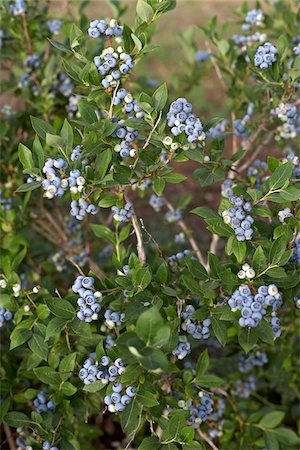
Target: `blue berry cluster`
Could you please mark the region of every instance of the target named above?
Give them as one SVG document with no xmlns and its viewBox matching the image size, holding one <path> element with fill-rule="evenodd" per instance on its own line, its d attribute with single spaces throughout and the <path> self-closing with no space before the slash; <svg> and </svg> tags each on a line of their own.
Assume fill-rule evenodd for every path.
<svg viewBox="0 0 300 450">
<path fill-rule="evenodd" d="M 248 35 L 240 35 L 236 34 L 231 37 L 233 41 L 237 46 L 241 47 L 241 53 L 245 53 L 247 50 L 247 45 L 249 45 L 253 43 L 254 42 L 264 42 L 266 38 L 266 34 L 265 33 L 255 32 L 255 33 Z M 246 61 L 250 63 L 250 58 L 246 55 Z"/>
<path fill-rule="evenodd" d="M 272 65 L 277 59 L 277 55 L 278 51 L 276 47 L 270 43 L 266 42 L 261 46 L 258 47 L 255 53 L 254 60 L 254 64 L 258 67 L 263 70 L 267 69 L 272 66 Z"/>
<path fill-rule="evenodd" d="M 300 293 L 298 294 L 294 297 L 294 301 L 296 309 L 300 309 Z"/>
<path fill-rule="evenodd" d="M 225 133 L 227 124 L 228 123 L 226 119 L 224 119 L 213 127 L 209 129 L 206 133 L 206 138 L 211 137 L 212 139 L 216 139 L 222 136 L 223 133 Z"/>
<path fill-rule="evenodd" d="M 294 243 L 294 247 L 293 253 L 290 259 L 290 262 L 293 263 L 300 263 L 300 232 L 299 232 L 296 237 Z"/>
<path fill-rule="evenodd" d="M 293 51 L 295 55 L 295 56 L 299 56 L 300 54 L 300 43 L 298 43 L 293 49 Z"/>
<path fill-rule="evenodd" d="M 198 340 L 201 339 L 208 339 L 210 336 L 210 330 L 209 328 L 211 324 L 211 320 L 209 318 L 205 319 L 202 323 L 198 324 L 196 319 L 193 318 L 192 315 L 195 311 L 194 305 L 187 305 L 184 312 L 182 312 L 182 317 L 184 320 L 181 325 L 181 329 L 189 334 L 191 334 L 193 338 Z"/>
<path fill-rule="evenodd" d="M 239 196 L 231 195 L 228 198 L 231 203 L 234 206 L 222 212 L 222 216 L 225 223 L 230 225 L 234 229 L 236 237 L 238 241 L 251 240 L 253 233 L 252 225 L 255 220 L 249 215 L 246 214 L 251 211 L 252 207 L 250 202 L 245 202 L 243 196 L 237 197 Z"/>
<path fill-rule="evenodd" d="M 0 187 L 0 208 L 4 211 L 8 210 L 12 208 L 12 204 L 13 200 L 11 197 L 5 197 L 2 189 Z"/>
<path fill-rule="evenodd" d="M 78 199 L 80 200 L 73 200 L 71 203 L 71 208 L 70 212 L 72 216 L 73 216 L 78 220 L 83 220 L 87 213 L 92 215 L 96 215 L 98 211 L 98 208 L 93 204 L 89 203 L 85 200 L 82 198 Z"/>
<path fill-rule="evenodd" d="M 0 29 L 0 50 L 3 46 L 3 44 L 4 30 L 2 29 Z"/>
<path fill-rule="evenodd" d="M 276 140 L 285 139 L 283 140 L 290 139 L 294 139 L 300 132 L 300 115 L 299 117 L 297 106 L 293 104 L 289 103 L 285 103 L 281 102 L 275 109 L 271 110 L 271 114 L 279 119 L 282 123 L 282 125 L 278 126 L 277 130 L 277 134 L 275 138 Z"/>
<path fill-rule="evenodd" d="M 5 322 L 9 322 L 11 321 L 13 317 L 13 313 L 12 312 L 8 310 L 3 307 L 0 307 L 0 328 L 2 328 L 4 326 Z"/>
<path fill-rule="evenodd" d="M 124 52 L 123 48 L 119 46 L 116 52 L 113 47 L 104 48 L 100 56 L 94 57 L 94 62 L 100 75 L 104 77 L 101 82 L 102 86 L 106 89 L 110 87 L 115 87 L 118 81 L 122 75 L 126 75 L 134 65 L 134 62 L 132 56 Z"/>
<path fill-rule="evenodd" d="M 118 222 L 125 222 L 131 219 L 131 218 L 134 214 L 132 206 L 133 205 L 129 202 L 127 202 L 124 207 L 125 208 L 118 208 L 117 206 L 113 206 L 111 209 L 111 212 L 112 210 L 114 220 Z"/>
<path fill-rule="evenodd" d="M 184 133 L 189 143 L 195 143 L 199 141 L 203 141 L 205 138 L 205 134 L 203 131 L 203 127 L 201 122 L 196 116 L 193 112 L 193 108 L 191 104 L 187 102 L 186 98 L 179 98 L 171 104 L 168 113 L 167 112 L 168 125 L 171 129 L 171 133 L 175 136 L 178 136 L 182 133 Z"/>
<path fill-rule="evenodd" d="M 204 50 L 197 50 L 195 54 L 195 62 L 199 63 L 200 62 L 207 61 L 210 57 L 210 53 Z"/>
<path fill-rule="evenodd" d="M 62 22 L 61 20 L 49 20 L 48 22 L 47 20 L 47 25 L 49 32 L 55 35 L 59 34 L 61 28 Z"/>
<path fill-rule="evenodd" d="M 119 105 L 123 102 L 122 112 L 126 114 L 129 114 L 129 118 L 135 117 L 139 119 L 143 118 L 144 114 L 140 107 L 138 105 L 138 101 L 129 93 L 123 88 L 119 88 L 116 94 L 113 102 L 115 106 Z"/>
<path fill-rule="evenodd" d="M 278 214 L 279 221 L 282 223 L 285 223 L 285 219 L 287 219 L 289 217 L 293 217 L 293 214 L 291 213 L 291 209 L 287 207 L 282 210 L 279 211 Z"/>
<path fill-rule="evenodd" d="M 34 399 L 33 403 L 35 407 L 37 412 L 39 413 L 47 411 L 54 412 L 55 408 L 55 404 L 52 400 L 48 400 L 46 396 L 46 392 L 47 391 L 43 390 L 38 393 L 36 398 Z"/>
<path fill-rule="evenodd" d="M 103 35 L 107 37 L 117 37 L 122 36 L 123 32 L 122 26 L 118 25 L 118 24 L 116 20 L 112 19 L 108 24 L 106 20 L 94 20 L 90 22 L 90 26 L 88 30 L 88 32 L 89 36 L 93 38 L 97 38 Z"/>
<path fill-rule="evenodd" d="M 49 441 L 45 441 L 42 446 L 42 449 L 45 450 L 59 450 L 58 447 L 54 446 L 51 445 Z"/>
<path fill-rule="evenodd" d="M 134 127 L 124 126 L 124 119 L 118 120 L 117 118 L 113 118 L 112 121 L 115 122 L 117 121 L 117 126 L 113 133 L 112 132 L 112 137 L 118 137 L 122 141 L 114 146 L 114 150 L 119 153 L 122 158 L 135 157 L 136 151 L 133 146 L 133 141 L 137 139 L 139 135 L 138 131 L 133 128 Z"/>
<path fill-rule="evenodd" d="M 253 9 L 249 11 L 248 12 L 246 16 L 245 21 L 245 22 L 242 27 L 243 31 L 248 31 L 251 27 L 256 26 L 261 26 L 263 23 L 264 19 L 264 15 L 262 10 L 260 9 Z"/>
<path fill-rule="evenodd" d="M 254 390 L 255 392 L 256 386 L 256 377 L 252 375 L 249 376 L 242 380 L 237 380 L 234 384 L 234 388 L 231 393 L 241 398 L 249 398 L 249 397 Z"/>
<path fill-rule="evenodd" d="M 116 381 L 112 386 L 113 392 L 109 395 L 104 396 L 104 402 L 108 407 L 109 412 L 120 412 L 124 410 L 126 405 L 128 405 L 136 394 L 136 387 L 131 386 L 124 388 L 122 383 Z"/>
<path fill-rule="evenodd" d="M 125 320 L 125 313 L 123 313 L 115 311 L 109 309 L 105 311 L 104 316 L 106 325 L 111 329 L 120 326 Z"/>
<path fill-rule="evenodd" d="M 66 106 L 66 110 L 68 113 L 68 117 L 71 118 L 75 116 L 78 110 L 78 104 L 81 98 L 81 96 L 79 95 L 74 95 L 76 94 L 69 96 L 69 101 L 67 105 Z"/>
<path fill-rule="evenodd" d="M 186 336 L 179 336 L 179 342 L 176 347 L 172 352 L 173 356 L 174 355 L 180 360 L 184 359 L 187 355 L 191 353 L 191 346 L 189 342 L 188 341 Z"/>
<path fill-rule="evenodd" d="M 185 250 L 184 250 L 168 257 L 168 261 L 171 266 L 175 265 L 177 262 L 177 264 L 181 262 L 180 261 L 184 259 L 184 257 L 190 254 L 191 252 L 191 251 L 187 249 Z"/>
<path fill-rule="evenodd" d="M 175 209 L 167 212 L 164 217 L 168 223 L 173 223 L 177 222 L 182 219 L 182 214 L 181 210 L 177 209 Z"/>
<path fill-rule="evenodd" d="M 164 199 L 161 197 L 154 194 L 152 194 L 149 200 L 149 205 L 157 212 L 159 212 L 163 207 L 165 203 Z"/>
<path fill-rule="evenodd" d="M 296 155 L 295 154 L 294 152 L 290 152 L 286 157 L 286 161 L 292 161 L 292 170 L 293 178 L 297 178 L 296 179 L 300 178 L 300 157 Z"/>
<path fill-rule="evenodd" d="M 80 160 L 82 159 L 82 147 L 81 145 L 77 145 L 73 150 L 70 157 L 71 161 Z"/>
<path fill-rule="evenodd" d="M 268 168 L 266 163 L 267 162 L 256 159 L 251 166 L 249 166 L 247 173 L 247 175 L 250 180 L 253 184 L 254 188 L 259 189 L 262 187 L 260 178 Z"/>
<path fill-rule="evenodd" d="M 12 14 L 16 16 L 24 14 L 26 11 L 26 7 L 25 0 L 15 0 L 13 4 L 12 2 L 9 6 L 9 10 Z"/>
<path fill-rule="evenodd" d="M 99 363 L 92 357 L 85 360 L 82 367 L 79 372 L 79 378 L 87 385 L 92 383 L 100 379 L 104 385 L 110 382 L 115 382 L 119 375 L 124 374 L 125 369 L 123 364 L 121 358 L 116 359 L 112 364 L 109 357 L 103 356 Z"/>
<path fill-rule="evenodd" d="M 193 428 L 197 429 L 199 428 L 201 423 L 206 421 L 209 417 L 213 410 L 213 401 L 208 393 L 203 395 L 203 391 L 199 393 L 200 399 L 200 405 L 196 406 L 192 404 L 189 410 L 191 414 L 190 418 L 188 420 L 188 425 L 192 426 Z"/>
<path fill-rule="evenodd" d="M 78 320 L 82 320 L 88 323 L 98 319 L 98 312 L 100 311 L 101 307 L 97 300 L 102 298 L 101 292 L 95 290 L 93 285 L 94 283 L 94 278 L 90 277 L 78 276 L 75 281 L 72 287 L 73 292 L 80 295 L 77 301 L 77 303 L 80 309 L 77 313 Z"/>
<path fill-rule="evenodd" d="M 281 335 L 280 326 L 280 321 L 276 316 L 276 312 L 282 304 L 282 295 L 274 284 L 266 286 L 264 285 L 259 287 L 257 294 L 253 295 L 250 289 L 247 285 L 241 285 L 238 289 L 233 292 L 232 296 L 229 300 L 228 303 L 232 311 L 241 310 L 241 316 L 239 319 L 239 325 L 243 327 L 256 327 L 266 314 L 267 313 L 266 309 L 271 306 L 272 310 L 271 319 L 272 328 L 275 338 Z"/>
<path fill-rule="evenodd" d="M 253 115 L 254 109 L 254 105 L 253 103 L 249 103 L 247 110 L 247 112 L 242 119 L 239 119 L 235 120 L 233 125 L 234 127 L 234 134 L 237 136 L 246 136 L 248 133 L 246 127 L 247 123 L 249 122 L 252 115 Z"/>
<path fill-rule="evenodd" d="M 40 66 L 40 59 L 41 55 L 39 54 L 33 54 L 27 56 L 23 63 L 24 67 L 32 69 L 38 69 Z"/>
<path fill-rule="evenodd" d="M 112 348 L 115 344 L 115 336 L 111 335 L 113 334 L 109 334 L 105 336 L 107 337 L 106 338 L 104 342 L 104 347 L 107 351 Z"/>
<path fill-rule="evenodd" d="M 70 97 L 73 92 L 74 88 L 74 85 L 70 78 L 66 73 L 62 72 L 58 74 L 57 79 L 57 86 L 54 86 L 54 90 L 56 90 L 60 93 L 65 97 Z"/>
<path fill-rule="evenodd" d="M 238 368 L 241 373 L 245 373 L 254 368 L 252 367 L 258 366 L 260 367 L 268 363 L 268 358 L 266 353 L 258 350 L 247 356 L 241 355 L 241 357 L 240 355 Z"/>
</svg>

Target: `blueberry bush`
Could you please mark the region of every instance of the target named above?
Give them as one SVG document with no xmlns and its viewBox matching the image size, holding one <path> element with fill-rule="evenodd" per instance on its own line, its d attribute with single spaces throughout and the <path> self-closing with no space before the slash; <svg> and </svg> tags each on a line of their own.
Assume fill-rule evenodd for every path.
<svg viewBox="0 0 300 450">
<path fill-rule="evenodd" d="M 134 25 L 129 26 L 124 20 L 126 8 L 119 0 L 109 0 L 113 17 L 87 17 L 85 1 L 70 3 L 59 17 L 52 12 L 50 1 L 6 0 L 1 1 L 1 63 L 6 75 L 1 91 L 18 98 L 17 112 L 5 104 L 1 110 L 0 272 L 1 394 L 2 449 L 125 449 L 156 450 L 298 449 L 299 397 L 298 379 L 300 286 L 300 161 L 299 157 L 300 13 L 297 0 L 240 5 L 231 23 L 220 24 L 215 16 L 202 27 L 194 26 L 179 35 L 180 73 L 170 66 L 168 81 L 159 86 L 151 69 L 137 77 L 136 68 L 142 60 L 161 51 L 152 39 L 160 16 L 177 7 L 175 0 L 137 0 Z M 220 93 L 219 110 L 209 114 L 194 99 L 193 89 L 205 82 L 206 77 L 213 77 Z M 214 197 L 209 204 L 193 194 L 192 182 Z M 205 35 L 206 49 L 198 49 L 197 38 Z M 186 164 L 194 170 L 187 181 Z"/>
</svg>

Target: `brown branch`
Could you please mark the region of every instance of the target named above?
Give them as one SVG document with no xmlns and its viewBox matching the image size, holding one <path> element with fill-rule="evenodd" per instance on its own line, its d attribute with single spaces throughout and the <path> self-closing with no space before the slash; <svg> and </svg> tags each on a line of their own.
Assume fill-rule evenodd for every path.
<svg viewBox="0 0 300 450">
<path fill-rule="evenodd" d="M 217 446 L 211 441 L 213 440 L 210 440 L 208 436 L 199 429 L 197 431 L 200 437 L 214 450 L 219 450 Z"/>
<path fill-rule="evenodd" d="M 22 20 L 24 33 L 26 41 L 27 49 L 28 53 L 31 54 L 33 53 L 31 42 L 31 40 L 29 32 L 27 20 L 26 13 L 22 14 Z"/>
<path fill-rule="evenodd" d="M 3 423 L 3 427 L 5 432 L 6 437 L 9 447 L 10 450 L 17 450 L 17 448 L 14 440 L 13 435 L 9 426 L 5 423 Z"/>
<path fill-rule="evenodd" d="M 203 256 L 201 251 L 191 232 L 186 225 L 182 219 L 180 219 L 177 223 L 187 237 L 191 246 L 197 257 L 197 258 L 201 264 L 205 267 L 206 267 L 206 263 Z M 174 211 L 173 207 L 168 200 L 164 197 L 165 203 L 168 208 L 170 211 Z"/>
<path fill-rule="evenodd" d="M 137 250 L 139 259 L 142 265 L 145 265 L 146 261 L 146 255 L 143 243 L 141 230 L 139 224 L 137 217 L 134 212 L 132 218 L 131 216 L 131 221 L 133 226 L 137 241 Z"/>
<path fill-rule="evenodd" d="M 273 137 L 273 133 L 271 132 L 270 132 L 263 142 L 260 144 L 248 159 L 239 169 L 240 172 L 242 172 L 247 169 L 252 162 L 256 159 L 261 151 L 265 146 L 269 144 Z"/>
</svg>

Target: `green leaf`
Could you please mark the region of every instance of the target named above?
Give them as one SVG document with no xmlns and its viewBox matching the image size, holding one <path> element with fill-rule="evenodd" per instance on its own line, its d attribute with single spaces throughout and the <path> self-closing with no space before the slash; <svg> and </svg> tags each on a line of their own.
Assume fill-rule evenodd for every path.
<svg viewBox="0 0 300 450">
<path fill-rule="evenodd" d="M 96 167 L 96 173 L 95 173 L 97 181 L 99 180 L 99 181 L 103 179 L 110 165 L 112 158 L 112 152 L 110 148 L 107 148 L 98 155 L 97 156 L 95 165 Z"/>
<path fill-rule="evenodd" d="M 54 40 L 48 39 L 52 46 L 53 46 L 59 50 L 65 53 L 70 54 L 71 54 L 71 53 L 70 49 L 63 44 L 59 42 Z"/>
<path fill-rule="evenodd" d="M 74 370 L 76 358 L 76 353 L 70 353 L 70 354 L 64 357 L 61 361 L 59 365 L 59 371 L 62 372 L 70 372 L 68 373 L 61 373 L 60 375 L 62 380 L 64 381 L 68 379 L 71 375 L 73 370 Z"/>
<path fill-rule="evenodd" d="M 57 374 L 53 373 L 53 369 L 51 367 L 47 366 L 41 366 L 43 367 L 38 367 L 33 369 L 33 371 L 37 378 L 44 383 L 48 385 L 57 385 L 61 382 L 60 375 L 61 374 Z"/>
<path fill-rule="evenodd" d="M 261 246 L 258 246 L 253 256 L 253 268 L 255 271 L 257 275 L 263 271 L 266 267 L 267 263 L 266 257 L 263 250 Z"/>
<path fill-rule="evenodd" d="M 197 207 L 190 211 L 190 212 L 199 216 L 205 219 L 210 218 L 214 218 L 218 219 L 220 218 L 218 214 L 216 212 L 209 208 L 205 207 Z"/>
<path fill-rule="evenodd" d="M 227 328 L 225 322 L 218 319 L 218 318 L 213 317 L 211 318 L 212 328 L 216 337 L 223 347 L 225 345 L 227 341 Z"/>
<path fill-rule="evenodd" d="M 33 153 L 37 160 L 39 169 L 41 170 L 43 168 L 45 160 L 44 151 L 38 136 L 36 135 L 34 140 L 33 143 Z"/>
<path fill-rule="evenodd" d="M 154 436 L 150 436 L 152 437 L 148 437 L 144 438 L 140 445 L 139 444 L 138 450 L 157 450 L 161 448 L 158 437 Z"/>
<path fill-rule="evenodd" d="M 82 100 L 78 102 L 78 109 L 81 117 L 83 121 L 89 124 L 93 124 L 93 123 L 97 122 L 97 117 L 94 109 L 92 105 L 87 102 L 83 100 Z"/>
<path fill-rule="evenodd" d="M 116 242 L 114 233 L 108 228 L 103 225 L 97 224 L 92 224 L 91 226 L 92 230 L 96 237 L 102 238 L 108 241 L 114 245 L 115 245 Z"/>
<path fill-rule="evenodd" d="M 200 376 L 196 378 L 197 383 L 202 387 L 210 388 L 213 387 L 217 387 L 221 386 L 224 382 L 221 378 L 215 375 L 209 374 L 200 374 Z"/>
<path fill-rule="evenodd" d="M 153 342 L 154 339 L 159 330 L 164 324 L 163 318 L 157 308 L 157 307 L 153 306 L 148 309 L 141 314 L 138 319 L 136 325 L 136 333 L 140 339 L 141 339 L 148 345 Z"/>
<path fill-rule="evenodd" d="M 62 147 L 63 143 L 62 137 L 55 134 L 46 133 L 46 144 L 51 147 L 55 148 L 60 147 Z"/>
<path fill-rule="evenodd" d="M 16 190 L 16 192 L 28 192 L 34 190 L 38 188 L 42 185 L 42 181 L 34 181 L 30 183 L 26 183 L 19 186 Z"/>
<path fill-rule="evenodd" d="M 161 86 L 156 89 L 152 96 L 152 101 L 156 111 L 162 111 L 167 101 L 168 95 L 168 91 L 166 83 L 163 83 Z"/>
<path fill-rule="evenodd" d="M 239 343 L 245 352 L 248 353 L 256 344 L 258 337 L 258 332 L 256 328 L 243 328 L 238 338 L 239 342 Z"/>
<path fill-rule="evenodd" d="M 172 173 L 170 173 L 163 175 L 164 180 L 168 182 L 169 183 L 175 184 L 180 183 L 188 178 L 184 175 L 179 173 L 170 172 Z"/>
<path fill-rule="evenodd" d="M 66 300 L 59 298 L 51 298 L 46 300 L 47 305 L 50 310 L 55 316 L 60 317 L 66 319 L 73 319 L 75 315 L 75 310 L 73 306 Z"/>
<path fill-rule="evenodd" d="M 291 161 L 288 162 L 277 167 L 271 176 L 268 180 L 270 188 L 270 190 L 275 190 L 281 188 L 292 175 L 292 172 L 293 166 Z"/>
<path fill-rule="evenodd" d="M 272 432 L 266 431 L 264 433 L 264 438 L 267 450 L 279 450 L 279 444 L 276 438 Z"/>
<path fill-rule="evenodd" d="M 26 169 L 30 169 L 34 168 L 34 164 L 31 150 L 21 143 L 19 143 L 18 152 L 19 159 L 25 170 Z"/>
<path fill-rule="evenodd" d="M 256 328 L 258 333 L 259 338 L 264 342 L 265 342 L 271 345 L 274 343 L 274 334 L 272 330 L 272 326 L 271 325 L 267 320 L 263 319 L 258 324 Z"/>
<path fill-rule="evenodd" d="M 66 321 L 64 318 L 56 317 L 55 316 L 48 324 L 46 330 L 45 340 L 49 340 L 49 338 L 54 336 L 59 332 L 63 331 L 65 327 L 66 323 Z"/>
<path fill-rule="evenodd" d="M 69 397 L 73 395 L 77 392 L 77 388 L 71 383 L 67 381 L 65 381 L 60 385 L 60 389 L 63 393 L 64 395 L 69 396 Z"/>
<path fill-rule="evenodd" d="M 83 35 L 82 31 L 74 24 L 72 24 L 69 35 L 69 42 L 72 49 L 80 45 L 80 39 Z"/>
<path fill-rule="evenodd" d="M 156 195 L 160 196 L 164 190 L 165 186 L 166 183 L 164 179 L 160 178 L 153 180 L 153 189 Z"/>
<path fill-rule="evenodd" d="M 28 329 L 16 327 L 12 332 L 10 336 L 10 350 L 11 350 L 23 344 L 30 339 L 32 335 L 32 331 Z"/>
<path fill-rule="evenodd" d="M 27 415 L 21 412 L 16 411 L 12 411 L 8 413 L 7 413 L 4 418 L 4 422 L 8 425 L 14 428 L 18 428 L 19 427 L 23 428 L 27 426 L 30 420 L 27 416 Z"/>
<path fill-rule="evenodd" d="M 48 351 L 48 346 L 44 339 L 41 335 L 34 333 L 29 341 L 28 340 L 28 345 L 31 350 L 31 351 L 44 360 L 47 361 Z"/>
<path fill-rule="evenodd" d="M 269 260 L 271 264 L 278 264 L 280 260 L 286 249 L 288 243 L 285 237 L 282 236 L 274 241 L 271 246 L 269 256 Z"/>
<path fill-rule="evenodd" d="M 262 427 L 271 429 L 276 427 L 283 421 L 285 414 L 285 412 L 281 411 L 272 411 L 264 416 L 259 423 L 260 426 Z"/>
<path fill-rule="evenodd" d="M 100 380 L 98 380 L 88 385 L 85 385 L 83 389 L 83 391 L 93 393 L 97 392 L 101 390 L 107 386 Z"/>
<path fill-rule="evenodd" d="M 272 430 L 272 432 L 276 439 L 280 442 L 286 445 L 295 445 L 299 444 L 300 440 L 296 433 L 293 431 L 287 428 L 283 427 L 279 427 L 279 428 Z"/>
<path fill-rule="evenodd" d="M 126 406 L 121 416 L 121 424 L 122 428 L 126 433 L 130 434 L 134 434 L 137 430 L 138 429 L 140 424 L 141 424 L 141 420 L 142 406 L 137 402 L 136 398 L 133 398 L 129 405 Z"/>
<path fill-rule="evenodd" d="M 63 126 L 61 130 L 61 136 L 63 140 L 64 146 L 68 155 L 71 154 L 73 145 L 73 130 L 66 118 L 64 121 L 64 122 Z"/>
<path fill-rule="evenodd" d="M 151 282 L 152 276 L 150 271 L 148 267 L 143 267 L 145 268 L 136 269 L 138 270 L 133 271 L 133 284 L 141 289 L 145 289 L 149 284 Z"/>
<path fill-rule="evenodd" d="M 141 404 L 146 407 L 153 407 L 159 405 L 159 403 L 156 398 L 154 394 L 151 392 L 147 391 L 143 390 L 145 391 L 138 392 L 135 398 L 136 398 L 137 402 Z"/>
<path fill-rule="evenodd" d="M 197 362 L 196 369 L 196 376 L 198 379 L 200 375 L 204 374 L 207 370 L 209 366 L 210 361 L 209 358 L 208 350 L 206 348 L 200 355 Z"/>
<path fill-rule="evenodd" d="M 38 135 L 38 136 L 44 140 L 46 140 L 46 134 L 48 133 L 54 135 L 55 135 L 56 131 L 55 130 L 51 125 L 44 121 L 40 119 L 30 116 L 31 121 L 32 125 L 33 128 Z"/>
<path fill-rule="evenodd" d="M 152 18 L 154 14 L 154 12 L 152 8 L 146 1 L 142 0 L 138 0 L 136 7 L 136 13 L 138 17 L 142 19 L 142 21 L 147 22 L 149 22 Z"/>
<path fill-rule="evenodd" d="M 132 31 L 130 27 L 128 25 L 124 24 L 123 27 L 123 36 L 122 34 L 124 49 L 126 53 L 130 54 L 134 48 L 135 45 L 133 40 L 131 36 L 133 32 Z"/>
<path fill-rule="evenodd" d="M 283 200 L 290 201 L 296 201 L 300 199 L 300 189 L 299 189 L 294 186 L 289 186 L 289 187 L 281 192 L 280 191 L 280 196 Z"/>
</svg>

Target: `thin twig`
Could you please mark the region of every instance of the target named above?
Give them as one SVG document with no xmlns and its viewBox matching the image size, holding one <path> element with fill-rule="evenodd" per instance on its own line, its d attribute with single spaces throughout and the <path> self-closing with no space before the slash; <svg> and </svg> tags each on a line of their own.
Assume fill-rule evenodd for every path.
<svg viewBox="0 0 300 450">
<path fill-rule="evenodd" d="M 199 429 L 197 431 L 200 437 L 214 450 L 219 450 L 217 446 L 210 440 L 208 436 Z"/>
<path fill-rule="evenodd" d="M 210 246 L 210 252 L 214 254 L 216 254 L 218 242 L 219 242 L 219 236 L 215 234 L 213 234 Z"/>
<path fill-rule="evenodd" d="M 118 88 L 120 84 L 120 82 L 118 81 L 114 90 L 113 95 L 110 106 L 109 113 L 108 115 L 109 119 L 112 119 L 113 116 L 114 102 Z"/>
<path fill-rule="evenodd" d="M 153 128 L 152 128 L 146 141 L 142 148 L 144 149 L 149 145 L 150 141 L 151 138 L 159 123 L 161 119 L 162 115 L 162 111 L 160 111 L 158 118 Z"/>
<path fill-rule="evenodd" d="M 180 219 L 177 223 L 187 237 L 191 246 L 195 253 L 200 263 L 205 267 L 207 266 L 207 265 L 200 249 L 193 236 L 191 231 L 188 228 L 182 219 Z M 168 208 L 170 211 L 174 211 L 173 207 L 168 200 L 164 197 L 165 203 Z"/>
<path fill-rule="evenodd" d="M 131 221 L 133 226 L 137 241 L 137 250 L 139 259 L 142 265 L 145 265 L 146 261 L 146 255 L 143 243 L 141 230 L 139 224 L 137 217 L 134 213 L 132 217 L 131 216 Z"/>
<path fill-rule="evenodd" d="M 14 440 L 13 435 L 9 426 L 8 426 L 4 421 L 3 426 L 5 433 L 6 437 L 10 450 L 17 450 L 17 448 Z"/>
<path fill-rule="evenodd" d="M 244 164 L 239 168 L 239 172 L 242 172 L 247 169 L 252 162 L 256 159 L 261 151 L 265 146 L 269 144 L 273 137 L 273 133 L 270 132 L 268 136 L 265 139 L 256 149 Z"/>
<path fill-rule="evenodd" d="M 162 259 L 164 259 L 164 256 L 162 251 L 161 248 L 158 243 L 146 228 L 145 226 L 142 218 L 140 218 L 141 227 L 152 241 L 156 247 Z"/>
<path fill-rule="evenodd" d="M 31 54 L 33 53 L 32 49 L 31 40 L 29 32 L 27 20 L 26 13 L 23 13 L 22 16 L 22 20 L 24 33 L 26 41 L 27 46 L 27 50 L 29 54 Z"/>
</svg>

